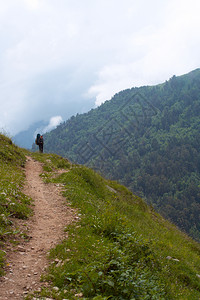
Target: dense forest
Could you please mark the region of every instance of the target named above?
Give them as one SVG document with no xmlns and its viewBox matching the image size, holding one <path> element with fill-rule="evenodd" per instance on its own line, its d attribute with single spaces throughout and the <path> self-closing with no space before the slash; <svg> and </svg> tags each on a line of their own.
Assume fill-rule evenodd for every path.
<svg viewBox="0 0 200 300">
<path fill-rule="evenodd" d="M 68 120 L 49 133 L 45 134 L 45 151 L 59 154 L 77 163 L 84 164 L 97 170 L 106 177 L 123 183 L 137 195 L 142 197 L 160 213 L 198 240 L 200 240 L 200 121 L 200 68 L 185 75 L 178 77 L 174 76 L 163 84 L 129 89 L 116 94 L 111 100 L 85 114 L 79 115 Z"/>
</svg>

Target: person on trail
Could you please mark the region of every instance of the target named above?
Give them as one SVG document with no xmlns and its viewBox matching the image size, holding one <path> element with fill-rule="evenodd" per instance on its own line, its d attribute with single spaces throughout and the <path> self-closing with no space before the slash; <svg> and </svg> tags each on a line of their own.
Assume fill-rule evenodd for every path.
<svg viewBox="0 0 200 300">
<path fill-rule="evenodd" d="M 39 152 L 42 153 L 43 153 L 43 147 L 44 141 L 43 140 L 43 136 L 41 135 L 38 142 L 39 148 Z"/>
<path fill-rule="evenodd" d="M 44 144 L 43 140 L 43 136 L 39 134 L 38 133 L 35 141 L 36 145 L 40 146 L 39 147 L 39 152 L 42 153 L 43 153 L 43 144 Z"/>
</svg>

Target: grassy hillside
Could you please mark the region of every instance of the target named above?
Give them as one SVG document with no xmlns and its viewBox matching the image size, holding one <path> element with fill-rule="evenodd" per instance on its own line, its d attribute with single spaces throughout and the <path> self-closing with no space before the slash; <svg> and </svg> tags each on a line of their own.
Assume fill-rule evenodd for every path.
<svg viewBox="0 0 200 300">
<path fill-rule="evenodd" d="M 78 208 L 79 221 L 67 229 L 69 238 L 52 250 L 49 257 L 52 262 L 47 279 L 51 280 L 54 286 L 58 287 L 60 294 L 56 294 L 57 299 L 64 297 L 75 299 L 74 294 L 83 295 L 85 299 L 198 299 L 200 295 L 200 280 L 198 276 L 200 271 L 200 245 L 192 240 L 163 218 L 152 209 L 146 205 L 142 199 L 134 195 L 123 186 L 111 181 L 107 181 L 90 169 L 82 166 L 73 165 L 69 172 L 53 180 L 46 174 L 47 181 L 53 181 L 64 185 L 64 194 L 73 207 Z M 52 292 L 48 293 L 45 289 L 41 295 L 52 296 Z"/>
<path fill-rule="evenodd" d="M 0 276 L 3 272 L 2 268 L 4 260 L 5 252 L 5 245 L 8 241 L 12 244 L 16 244 L 19 237 L 27 238 L 22 231 L 21 233 L 17 227 L 16 228 L 15 220 L 19 218 L 23 219 L 28 217 L 31 213 L 30 204 L 30 199 L 22 193 L 22 190 L 24 182 L 24 167 L 26 158 L 22 150 L 13 144 L 11 140 L 3 135 L 0 134 Z"/>
<path fill-rule="evenodd" d="M 200 299 L 200 245 L 181 232 L 144 203 L 142 199 L 134 195 L 125 187 L 115 182 L 106 180 L 92 170 L 82 166 L 69 164 L 66 160 L 56 155 L 50 154 L 41 155 L 28 153 L 43 163 L 44 170 L 42 176 L 45 182 L 55 182 L 63 185 L 63 193 L 70 206 L 77 209 L 77 221 L 66 228 L 69 238 L 64 240 L 51 251 L 49 255 L 50 266 L 48 272 L 43 276 L 43 280 L 48 280 L 51 284 L 49 288 L 44 288 L 40 293 L 35 292 L 33 297 L 50 297 L 54 299 L 158 299 Z M 0 187 L 2 191 L 0 200 L 1 216 L 1 255 L 5 249 L 4 242 L 12 240 L 15 233 L 12 222 L 13 218 L 27 218 L 29 213 L 28 206 L 29 201 L 21 192 L 24 180 L 24 166 L 25 160 L 24 151 L 13 145 L 10 140 L 1 135 L 0 144 L 1 180 Z M 54 178 L 54 168 L 65 168 L 69 171 Z M 9 199 L 15 204 L 11 205 Z M 31 295 L 26 298 L 31 299 Z"/>
<path fill-rule="evenodd" d="M 143 198 L 159 212 L 195 238 L 200 241 L 200 187 L 199 183 L 200 178 L 200 68 L 188 74 L 177 77 L 173 77 L 161 85 L 129 89 L 116 94 L 111 100 L 86 114 L 76 116 L 61 125 L 56 129 L 45 136 L 45 149 L 69 158 L 72 161 L 84 164 L 97 170 L 107 178 L 117 180 L 133 191 L 133 193 Z"/>
</svg>

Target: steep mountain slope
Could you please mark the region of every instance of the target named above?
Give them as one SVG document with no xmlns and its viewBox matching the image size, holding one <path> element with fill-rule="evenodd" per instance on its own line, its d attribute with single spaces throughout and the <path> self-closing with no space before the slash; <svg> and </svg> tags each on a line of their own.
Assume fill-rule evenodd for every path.
<svg viewBox="0 0 200 300">
<path fill-rule="evenodd" d="M 92 170 L 80 165 L 70 165 L 67 160 L 52 154 L 32 154 L 16 147 L 8 138 L 0 136 L 1 188 L 4 191 L 0 199 L 1 217 L 7 221 L 0 223 L 1 234 L 1 246 L 0 253 L 4 253 L 5 242 L 13 236 L 16 232 L 5 234 L 7 225 L 12 227 L 13 216 L 20 217 L 28 217 L 28 215 L 19 215 L 23 198 L 20 192 L 23 185 L 25 154 L 29 155 L 43 164 L 43 171 L 41 177 L 46 183 L 50 182 L 57 186 L 62 187 L 66 202 L 67 210 L 76 210 L 78 214 L 74 223 L 70 226 L 66 224 L 66 233 L 62 241 L 49 252 L 49 270 L 41 277 L 47 283 L 45 287 L 38 291 L 32 291 L 27 299 L 37 298 L 68 299 L 75 299 L 79 298 L 100 300 L 113 299 L 199 299 L 200 295 L 200 244 L 179 231 L 176 227 L 165 220 L 151 208 L 146 205 L 141 198 L 133 195 L 129 190 L 115 182 L 106 180 Z M 21 175 L 21 186 L 18 185 L 18 176 L 12 176 L 12 191 L 6 187 L 10 180 L 3 171 L 9 165 L 9 173 L 14 174 L 18 171 Z M 8 197 L 12 197 L 16 205 L 9 205 Z"/>
<path fill-rule="evenodd" d="M 134 88 L 120 92 L 104 104 L 86 114 L 76 116 L 61 125 L 55 130 L 45 135 L 45 149 L 69 158 L 70 160 L 87 165 L 99 171 L 108 178 L 117 180 L 124 184 L 136 194 L 144 198 L 147 203 L 151 204 L 164 216 L 170 219 L 183 230 L 200 240 L 200 151 L 200 68 L 190 73 L 179 77 L 173 76 L 170 80 L 160 85 L 149 87 Z"/>
</svg>

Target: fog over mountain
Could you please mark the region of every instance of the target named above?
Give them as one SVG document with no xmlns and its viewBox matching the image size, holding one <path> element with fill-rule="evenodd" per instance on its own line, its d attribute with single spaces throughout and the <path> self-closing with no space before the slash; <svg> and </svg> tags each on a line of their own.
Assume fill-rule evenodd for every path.
<svg viewBox="0 0 200 300">
<path fill-rule="evenodd" d="M 200 9 L 200 2 L 196 0 L 187 1 L 173 0 L 164 1 L 130 0 L 75 1 L 61 0 L 56 1 L 50 0 L 12 0 L 6 1 L 0 0 L 0 37 L 1 41 L 0 62 L 0 102 L 1 106 L 0 115 L 0 128 L 13 136 L 21 131 L 27 130 L 34 123 L 42 120 L 49 124 L 51 117 L 60 116 L 64 121 L 74 114 L 86 112 L 112 97 L 116 92 L 136 86 L 158 84 L 174 75 L 178 76 L 199 67 L 200 55 L 200 37 L 199 33 L 200 23 L 199 13 Z"/>
<path fill-rule="evenodd" d="M 50 119 L 49 123 L 44 121 L 40 121 L 32 124 L 28 129 L 20 132 L 13 137 L 14 142 L 21 147 L 28 148 L 26 149 L 31 149 L 33 143 L 34 143 L 37 133 L 44 134 L 54 129 L 63 121 L 61 116 L 55 116 Z"/>
</svg>

